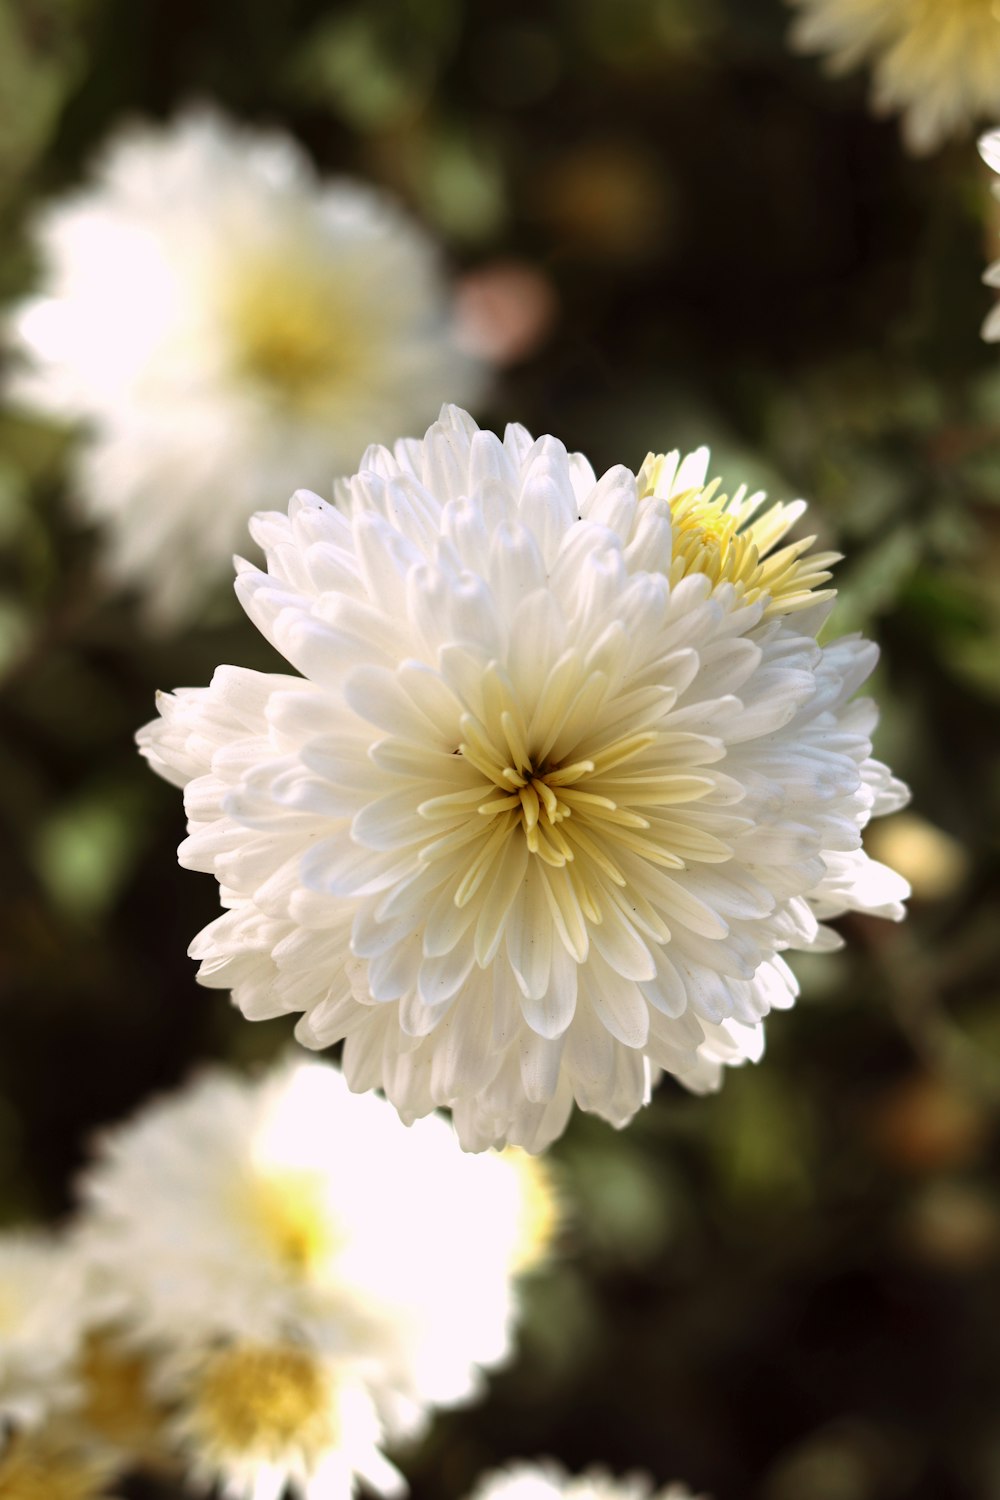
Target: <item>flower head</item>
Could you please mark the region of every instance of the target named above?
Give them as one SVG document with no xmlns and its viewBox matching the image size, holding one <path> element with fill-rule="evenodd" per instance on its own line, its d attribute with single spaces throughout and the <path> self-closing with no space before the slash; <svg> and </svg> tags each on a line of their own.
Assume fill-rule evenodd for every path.
<svg viewBox="0 0 1000 1500">
<path fill-rule="evenodd" d="M 656 1492 L 648 1476 L 636 1472 L 617 1478 L 602 1468 L 591 1468 L 577 1476 L 572 1476 L 551 1459 L 534 1462 L 515 1462 L 482 1477 L 472 1491 L 469 1500 L 697 1500 L 685 1485 L 674 1483 Z"/>
<path fill-rule="evenodd" d="M 326 1393 L 314 1421 L 326 1424 L 333 1398 L 358 1403 L 362 1389 L 390 1436 L 414 1433 L 435 1406 L 465 1400 L 479 1388 L 482 1372 L 508 1355 L 515 1300 L 514 1273 L 535 1263 L 546 1246 L 537 1231 L 539 1184 L 503 1158 L 481 1159 L 462 1154 L 446 1121 L 431 1118 L 407 1131 L 384 1100 L 352 1096 L 338 1070 L 321 1063 L 288 1061 L 257 1080 L 217 1071 L 206 1074 L 175 1098 L 156 1103 L 106 1137 L 96 1163 L 84 1180 L 82 1236 L 93 1264 L 119 1290 L 118 1318 L 139 1353 L 180 1369 L 183 1400 L 202 1392 L 191 1417 L 203 1438 L 247 1373 L 259 1368 L 288 1381 L 288 1401 L 312 1379 Z M 403 1227 L 416 1224 L 422 1231 L 401 1241 Z"/>
<path fill-rule="evenodd" d="M 1000 17 L 994 0 L 791 0 L 802 11 L 793 29 L 793 43 L 802 50 L 829 53 L 833 67 L 845 70 L 867 60 L 874 64 L 874 106 L 879 113 L 903 113 L 903 135 L 909 149 L 919 154 L 936 148 L 947 138 L 968 129 L 978 118 L 1000 110 Z"/>
<path fill-rule="evenodd" d="M 267 572 L 243 565 L 236 586 L 251 619 L 301 676 L 219 668 L 211 686 L 161 698 L 161 718 L 138 737 L 154 769 L 184 787 L 190 834 L 180 860 L 219 879 L 225 911 L 193 943 L 203 983 L 228 989 L 249 1018 L 304 1011 L 296 1035 L 313 1048 L 345 1039 L 343 1070 L 353 1090 L 381 1087 L 407 1121 L 450 1105 L 463 1144 L 475 1150 L 507 1140 L 538 1151 L 561 1133 L 574 1103 L 622 1126 L 646 1100 L 657 1067 L 699 1091 L 717 1086 L 723 1064 L 760 1056 L 766 1012 L 792 1004 L 797 989 L 782 952 L 834 944 L 822 921 L 852 907 L 899 918 L 905 883 L 861 852 L 861 830 L 872 814 L 898 807 L 906 793 L 870 755 L 875 706 L 852 695 L 874 667 L 876 649 L 858 638 L 816 643 L 831 600 L 810 593 L 831 560 L 775 547 L 790 517 L 781 506 L 752 522 L 759 497 L 723 503 L 706 483 L 708 452 L 647 462 L 641 480 L 622 466 L 597 479 L 584 458 L 512 426 L 502 442 L 452 407 L 421 441 L 368 450 L 359 474 L 337 489 L 338 508 L 300 491 L 285 514 L 260 515 L 252 528 L 268 556 Z"/>
<path fill-rule="evenodd" d="M 481 376 L 453 341 L 448 293 L 433 243 L 389 200 L 371 188 L 345 181 L 321 181 L 290 137 L 242 129 L 208 110 L 189 111 L 168 128 L 128 127 L 106 148 L 92 186 L 53 205 L 41 217 L 37 235 L 45 269 L 41 294 L 15 311 L 12 336 L 28 366 L 13 388 L 17 398 L 61 419 L 89 424 L 79 454 L 77 486 L 89 515 L 106 526 L 111 569 L 118 578 L 143 588 L 153 613 L 168 621 L 193 613 L 221 578 L 251 512 L 301 481 L 324 488 L 355 465 L 366 444 L 427 423 L 448 393 L 475 398 Z"/>
<path fill-rule="evenodd" d="M 279 1500 L 289 1484 L 302 1500 L 348 1500 L 357 1473 L 382 1494 L 395 1496 L 404 1490 L 400 1476 L 377 1449 L 383 1435 L 373 1401 L 360 1380 L 350 1378 L 337 1362 L 300 1343 L 267 1344 L 239 1341 L 201 1348 L 173 1378 L 178 1408 L 175 1431 L 192 1476 L 210 1485 L 221 1482 L 222 1493 L 237 1500 Z"/>
</svg>

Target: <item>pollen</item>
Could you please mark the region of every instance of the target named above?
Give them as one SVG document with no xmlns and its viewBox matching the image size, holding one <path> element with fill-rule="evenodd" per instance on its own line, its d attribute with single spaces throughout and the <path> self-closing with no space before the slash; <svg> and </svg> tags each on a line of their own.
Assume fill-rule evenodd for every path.
<svg viewBox="0 0 1000 1500">
<path fill-rule="evenodd" d="M 778 503 L 757 515 L 766 497 L 761 493 L 748 495 L 744 486 L 731 498 L 720 492 L 718 480 L 703 488 L 694 488 L 669 497 L 673 532 L 673 561 L 670 573 L 672 583 L 697 572 L 708 577 L 715 588 L 724 583 L 733 585 L 747 605 L 765 599 L 764 617 L 793 613 L 834 597 L 835 590 L 821 588 L 832 576 L 830 569 L 841 557 L 835 552 L 811 552 L 816 536 L 795 541 L 773 551 L 806 509 L 804 502 Z M 638 475 L 639 500 L 651 498 L 656 492 L 666 462 L 665 455 L 648 455 Z"/>
<path fill-rule="evenodd" d="M 211 1455 L 279 1463 L 291 1449 L 313 1459 L 338 1441 L 332 1409 L 330 1380 L 317 1358 L 306 1349 L 290 1345 L 273 1347 L 251 1344 L 237 1344 L 214 1353 L 201 1370 L 192 1394 L 188 1423 L 193 1436 Z"/>
</svg>

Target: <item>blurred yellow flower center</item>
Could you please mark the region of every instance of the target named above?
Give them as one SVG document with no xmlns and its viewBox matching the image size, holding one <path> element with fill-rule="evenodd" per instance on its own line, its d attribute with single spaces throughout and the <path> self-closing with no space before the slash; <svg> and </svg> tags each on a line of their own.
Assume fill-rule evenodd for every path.
<svg viewBox="0 0 1000 1500">
<path fill-rule="evenodd" d="M 86 1342 L 80 1364 L 79 1373 L 84 1395 L 80 1416 L 85 1427 L 115 1446 L 133 1453 L 148 1451 L 156 1447 L 161 1431 L 163 1414 L 149 1393 L 149 1365 L 143 1357 L 119 1347 L 109 1336 L 92 1334 Z"/>
<path fill-rule="evenodd" d="M 243 270 L 227 293 L 226 318 L 235 362 L 241 373 L 267 387 L 273 395 L 300 405 L 356 372 L 360 351 L 350 333 L 354 321 L 346 315 L 327 272 L 313 268 L 264 265 Z"/>
<path fill-rule="evenodd" d="M 275 1253 L 291 1272 L 305 1275 L 314 1271 L 335 1252 L 342 1241 L 341 1231 L 331 1211 L 328 1196 L 328 1182 L 324 1173 L 307 1169 L 273 1168 L 258 1171 L 250 1187 L 248 1207 L 255 1228 L 262 1233 Z"/>
<path fill-rule="evenodd" d="M 322 1367 L 309 1351 L 289 1346 L 236 1345 L 213 1355 L 201 1372 L 193 1394 L 190 1419 L 196 1436 L 216 1453 L 278 1462 L 290 1447 L 314 1456 L 339 1441 L 331 1408 L 329 1381 Z"/>
<path fill-rule="evenodd" d="M 109 1471 L 107 1465 L 81 1455 L 51 1447 L 40 1441 L 21 1438 L 13 1441 L 0 1462 L 0 1497 L 4 1500 L 100 1500 Z"/>
<path fill-rule="evenodd" d="M 829 569 L 839 558 L 839 553 L 809 553 L 816 539 L 813 535 L 773 551 L 805 509 L 803 503 L 776 503 L 759 517 L 755 515 L 765 497 L 740 491 L 733 499 L 720 492 L 718 480 L 704 488 L 689 489 L 670 498 L 673 538 L 672 584 L 693 573 L 708 576 L 714 588 L 724 583 L 733 585 L 747 605 L 766 597 L 764 615 L 787 614 L 833 597 L 835 591 L 818 588 L 832 576 Z M 649 454 L 637 476 L 639 499 L 649 499 L 655 494 L 667 457 Z"/>
</svg>

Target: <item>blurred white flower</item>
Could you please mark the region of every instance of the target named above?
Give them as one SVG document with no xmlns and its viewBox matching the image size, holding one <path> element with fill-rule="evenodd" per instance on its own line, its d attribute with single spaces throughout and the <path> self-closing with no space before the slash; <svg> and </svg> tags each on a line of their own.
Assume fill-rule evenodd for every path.
<svg viewBox="0 0 1000 1500">
<path fill-rule="evenodd" d="M 85 1274 L 72 1247 L 37 1231 L 9 1231 L 0 1237 L 0 1428 L 5 1422 L 17 1427 L 35 1426 L 54 1412 L 70 1407 L 80 1394 L 74 1366 L 80 1352 L 89 1308 L 85 1293 Z"/>
<path fill-rule="evenodd" d="M 674 1483 L 654 1492 L 654 1485 L 646 1475 L 636 1472 L 617 1478 L 602 1468 L 595 1467 L 573 1477 L 560 1465 L 548 1459 L 535 1462 L 516 1462 L 483 1476 L 471 1492 L 468 1500 L 698 1500 L 685 1485 Z"/>
<path fill-rule="evenodd" d="M 467 1399 L 510 1350 L 515 1272 L 541 1253 L 531 1197 L 541 1189 L 508 1161 L 465 1156 L 446 1121 L 433 1117 L 407 1131 L 384 1100 L 351 1095 L 339 1071 L 322 1063 L 289 1061 L 257 1081 L 214 1070 L 107 1135 L 83 1186 L 82 1237 L 94 1264 L 120 1291 L 119 1322 L 169 1375 L 161 1393 L 185 1404 L 180 1436 L 196 1461 L 231 1477 L 234 1495 L 270 1496 L 279 1470 L 292 1478 L 308 1472 L 325 1497 L 318 1475 L 361 1473 L 385 1490 L 397 1481 L 376 1451 L 380 1435 L 413 1436 L 435 1407 Z M 283 1398 L 261 1404 L 259 1423 L 240 1458 L 237 1418 L 227 1425 L 225 1412 L 244 1410 L 239 1390 L 273 1378 L 276 1388 L 287 1377 L 291 1447 L 281 1447 Z M 305 1470 L 287 1458 L 291 1453 L 311 1453 Z M 343 1440 L 319 1443 L 318 1433 L 345 1433 Z"/>
<path fill-rule="evenodd" d="M 368 450 L 360 473 L 337 489 L 338 508 L 300 491 L 285 514 L 257 516 L 252 531 L 267 553 L 268 572 L 243 564 L 236 588 L 253 622 L 302 676 L 219 668 L 211 686 L 160 698 L 161 719 L 140 732 L 140 747 L 157 771 L 184 787 L 190 834 L 180 851 L 181 863 L 216 875 L 226 911 L 193 942 L 202 983 L 228 989 L 250 1019 L 303 1010 L 296 1036 L 314 1048 L 345 1038 L 343 1068 L 352 1090 L 382 1088 L 406 1121 L 450 1105 L 463 1144 L 474 1151 L 506 1139 L 537 1152 L 562 1132 L 574 1102 L 621 1127 L 648 1099 L 654 1069 L 667 1069 L 696 1091 L 718 1086 L 722 1065 L 760 1056 L 766 1012 L 791 1005 L 797 989 L 782 950 L 836 945 L 821 920 L 853 908 L 899 919 L 906 883 L 861 852 L 861 831 L 871 816 L 900 806 L 906 792 L 870 754 L 876 707 L 852 696 L 874 667 L 877 649 L 856 637 L 818 646 L 815 633 L 829 613 L 827 557 L 803 555 L 806 542 L 772 551 L 805 506 L 778 506 L 755 520 L 762 498 L 705 489 L 708 453 L 647 459 L 640 478 L 618 466 L 598 481 L 584 457 L 511 426 L 503 442 L 449 407 L 423 440 Z"/>
<path fill-rule="evenodd" d="M 152 613 L 167 623 L 191 615 L 222 582 L 251 513 L 302 482 L 324 489 L 355 466 L 366 444 L 423 428 L 447 396 L 476 400 L 481 368 L 459 351 L 453 335 L 450 299 L 435 245 L 394 203 L 373 189 L 348 181 L 322 181 L 290 137 L 244 129 L 205 109 L 186 113 L 168 128 L 131 126 L 116 136 L 99 161 L 93 185 L 58 201 L 41 215 L 37 237 L 45 268 L 41 294 L 14 311 L 13 340 L 28 365 L 11 390 L 16 399 L 61 419 L 88 423 L 75 479 L 88 515 L 106 525 L 110 569 L 145 592 Z"/>
<path fill-rule="evenodd" d="M 828 53 L 833 70 L 842 72 L 865 62 L 873 64 L 873 106 L 878 113 L 901 113 L 904 142 L 915 154 L 931 151 L 952 136 L 967 131 L 981 116 L 1000 113 L 1000 17 L 995 0 L 790 0 L 801 12 L 792 29 L 792 44 L 802 51 Z"/>
<path fill-rule="evenodd" d="M 358 1475 L 384 1496 L 402 1495 L 406 1488 L 399 1473 L 378 1451 L 383 1431 L 373 1402 L 362 1380 L 348 1373 L 348 1367 L 301 1343 L 267 1345 L 238 1341 L 200 1347 L 184 1359 L 170 1381 L 179 1412 L 173 1426 L 190 1478 L 235 1500 L 280 1500 L 288 1488 L 302 1500 L 348 1500 Z"/>
</svg>

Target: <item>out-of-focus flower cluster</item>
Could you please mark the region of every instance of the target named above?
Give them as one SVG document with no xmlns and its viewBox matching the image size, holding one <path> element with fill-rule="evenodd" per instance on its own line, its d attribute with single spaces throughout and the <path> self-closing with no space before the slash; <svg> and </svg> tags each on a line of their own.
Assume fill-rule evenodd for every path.
<svg viewBox="0 0 1000 1500">
<path fill-rule="evenodd" d="M 0 1412 L 7 1440 L 0 1454 L 0 1493 L 21 1499 L 90 1500 L 134 1467 L 163 1469 L 199 1491 L 214 1486 L 245 1500 L 276 1500 L 288 1485 L 305 1500 L 347 1496 L 358 1478 L 385 1496 L 406 1487 L 384 1448 L 418 1437 L 436 1408 L 466 1401 L 483 1390 L 484 1373 L 509 1357 L 516 1318 L 518 1277 L 543 1262 L 559 1225 L 559 1201 L 547 1171 L 518 1152 L 481 1158 L 464 1155 L 445 1121 L 430 1118 L 408 1132 L 385 1102 L 352 1096 L 336 1068 L 291 1059 L 259 1079 L 214 1070 L 106 1135 L 81 1183 L 81 1212 L 61 1241 L 27 1233 L 0 1240 Z"/>
</svg>

